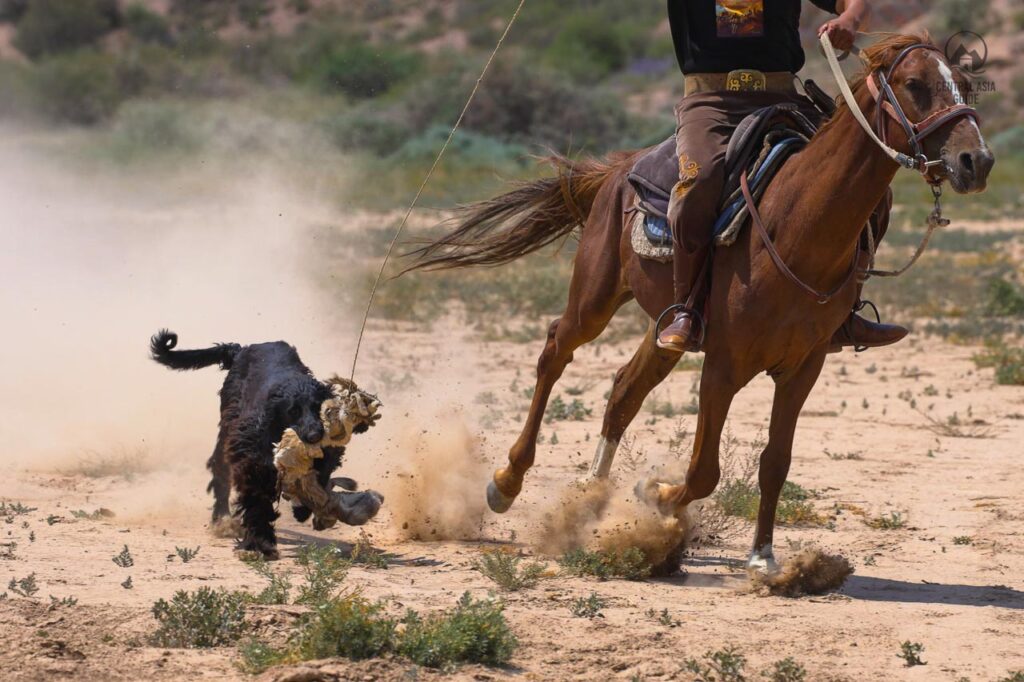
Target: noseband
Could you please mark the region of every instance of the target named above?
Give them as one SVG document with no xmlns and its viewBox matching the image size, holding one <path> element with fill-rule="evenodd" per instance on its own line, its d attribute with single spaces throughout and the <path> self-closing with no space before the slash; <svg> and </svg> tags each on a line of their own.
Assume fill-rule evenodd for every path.
<svg viewBox="0 0 1024 682">
<path fill-rule="evenodd" d="M 895 70 L 913 51 L 921 49 L 942 53 L 937 47 L 927 44 L 919 43 L 909 46 L 901 51 L 886 71 L 879 69 L 871 73 L 866 80 L 867 87 L 878 105 L 876 116 L 876 128 L 882 141 L 887 144 L 887 137 L 884 112 L 898 122 L 904 130 L 911 149 L 910 164 L 905 167 L 916 169 L 926 175 L 930 167 L 944 164 L 943 160 L 929 160 L 924 152 L 922 144 L 926 137 L 948 122 L 962 118 L 969 117 L 979 122 L 978 112 L 972 107 L 962 102 L 955 103 L 931 114 L 917 122 L 911 122 L 899 102 L 890 84 Z"/>
</svg>

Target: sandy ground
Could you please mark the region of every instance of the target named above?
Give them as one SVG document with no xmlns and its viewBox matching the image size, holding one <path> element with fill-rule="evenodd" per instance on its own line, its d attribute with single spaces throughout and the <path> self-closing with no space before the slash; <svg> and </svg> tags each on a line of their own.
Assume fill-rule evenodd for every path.
<svg viewBox="0 0 1024 682">
<path fill-rule="evenodd" d="M 1024 665 L 1024 520 L 1019 469 L 1024 437 L 1024 389 L 995 386 L 989 371 L 975 371 L 968 349 L 912 338 L 897 348 L 831 357 L 799 428 L 791 479 L 821 492 L 814 505 L 824 514 L 844 505 L 832 528 L 780 528 L 776 541 L 779 553 L 786 556 L 788 543 L 810 540 L 848 556 L 857 571 L 837 595 L 791 599 L 753 595 L 737 562 L 744 557 L 749 531 L 722 547 L 698 547 L 686 558 L 683 575 L 640 582 L 551 577 L 532 590 L 506 595 L 508 617 L 521 643 L 511 669 L 464 668 L 454 677 L 468 679 L 684 679 L 683 660 L 733 644 L 747 655 L 751 672 L 789 655 L 807 667 L 810 679 L 880 680 L 907 679 L 992 680 Z M 178 462 L 130 477 L 12 471 L 0 482 L 0 496 L 36 508 L 2 526 L 4 542 L 16 541 L 15 559 L 0 560 L 0 582 L 34 573 L 42 590 L 31 600 L 11 595 L 0 603 L 0 668 L 5 679 L 240 678 L 231 649 L 204 651 L 167 650 L 146 645 L 155 623 L 147 612 L 155 599 L 202 586 L 257 589 L 261 581 L 231 552 L 231 542 L 207 534 L 201 470 L 206 451 L 178 452 Z M 481 459 L 470 489 L 447 491 L 469 519 L 479 511 L 487 471 L 502 461 L 523 415 L 536 344 L 484 343 L 451 325 L 426 334 L 407 327 L 374 325 L 365 367 L 379 385 L 390 425 L 354 444 L 347 468 L 369 485 L 394 491 L 395 473 L 408 463 L 409 429 L 424 429 L 433 467 L 464 466 L 467 448 Z M 346 580 L 372 597 L 394 597 L 401 605 L 427 610 L 449 607 L 465 589 L 482 596 L 494 586 L 469 565 L 485 545 L 502 542 L 530 551 L 543 515 L 589 461 L 610 376 L 632 350 L 624 344 L 596 346 L 580 351 L 560 386 L 584 388 L 581 398 L 595 413 L 583 421 L 549 423 L 535 469 L 514 508 L 502 518 L 486 513 L 473 541 L 420 542 L 405 540 L 394 516 L 397 500 L 368 529 L 375 545 L 392 555 L 388 570 L 354 567 Z M 432 675 L 400 661 L 331 662 L 265 673 L 266 679 L 407 679 Z M 741 443 L 749 443 L 766 424 L 772 383 L 761 377 L 739 395 L 729 425 Z M 692 428 L 693 417 L 658 419 L 643 411 L 633 430 L 632 462 L 663 451 L 680 425 Z M 282 570 L 295 572 L 294 550 L 307 541 L 352 543 L 358 532 L 343 527 L 320 535 L 282 516 Z M 906 400 L 908 390 L 921 409 L 944 419 L 955 412 L 977 438 L 938 436 Z M 696 372 L 675 372 L 656 397 L 687 405 Z M 593 591 L 607 600 L 602 619 L 573 618 L 567 603 Z M 872 530 L 852 508 L 873 516 L 898 510 L 910 521 L 903 530 Z M 896 654 L 903 640 L 924 643 L 926 666 L 906 668 Z M 296 607 L 261 607 L 253 617 L 263 624 L 286 620 Z M 73 518 L 72 510 L 103 508 L 116 516 L 95 521 Z M 123 570 L 110 559 L 127 544 L 136 564 Z M 175 546 L 198 546 L 199 556 L 185 565 L 174 554 Z M 678 624 L 667 628 L 646 613 L 666 609 Z M 48 607 L 49 596 L 78 598 L 77 606 Z M 385 357 L 378 341 L 413 350 Z M 639 474 L 618 468 L 620 479 L 629 485 Z M 861 459 L 831 459 L 827 454 L 857 453 Z M 162 491 L 170 501 L 158 505 L 151 499 Z M 955 536 L 970 536 L 970 545 L 953 544 Z M 215 396 L 198 397 L 215 411 Z M 430 411 L 446 415 L 424 423 Z"/>
<path fill-rule="evenodd" d="M 7 225 L 0 250 L 0 304 L 8 333 L 0 349 L 0 465 L 0 501 L 25 504 L 31 512 L 0 516 L 0 588 L 34 573 L 40 591 L 30 600 L 8 592 L 0 602 L 0 679 L 241 679 L 235 649 L 171 650 L 150 646 L 153 601 L 200 587 L 259 590 L 263 581 L 232 554 L 232 542 L 209 534 L 205 463 L 216 434 L 218 371 L 173 374 L 146 359 L 144 342 L 162 324 L 180 331 L 182 348 L 222 341 L 291 340 L 318 374 L 348 370 L 355 329 L 327 290 L 311 289 L 298 234 L 310 226 L 338 223 L 337 213 L 260 169 L 250 169 L 245 182 L 215 183 L 216 169 L 166 178 L 107 178 L 69 171 L 0 145 L 0 202 Z M 505 595 L 508 619 L 521 644 L 509 669 L 462 668 L 456 679 L 685 679 L 685 659 L 734 645 L 748 657 L 750 679 L 779 658 L 792 657 L 807 667 L 811 680 L 994 680 L 1024 666 L 1024 518 L 1020 468 L 1024 437 L 1024 387 L 996 387 L 990 370 L 975 370 L 971 349 L 915 335 L 894 348 L 832 356 L 799 424 L 790 479 L 819 492 L 814 504 L 830 526 L 778 529 L 775 550 L 783 558 L 807 540 L 848 557 L 857 570 L 838 594 L 797 599 L 757 596 L 741 568 L 753 531 L 745 526 L 723 545 L 693 547 L 679 576 L 633 583 L 551 576 L 531 590 Z M 381 425 L 353 442 L 342 472 L 388 495 L 383 513 L 365 529 L 391 562 L 386 570 L 355 566 L 345 585 L 423 612 L 451 607 L 464 590 L 482 598 L 495 586 L 471 566 L 484 548 L 500 545 L 534 555 L 544 519 L 590 463 L 612 374 L 631 356 L 636 340 L 581 348 L 554 393 L 568 403 L 577 398 L 593 413 L 579 421 L 549 422 L 523 494 L 506 516 L 494 516 L 483 505 L 484 486 L 519 432 L 541 343 L 490 342 L 459 321 L 458 311 L 432 327 L 375 323 L 370 326 L 357 379 L 385 401 Z M 693 430 L 694 416 L 660 417 L 646 407 L 634 424 L 614 471 L 623 491 L 666 457 L 681 430 Z M 268 671 L 264 679 L 425 679 L 438 675 L 397 659 L 357 663 L 337 660 Z M 736 398 L 728 427 L 745 453 L 768 425 L 772 384 L 761 376 Z M 279 523 L 283 558 L 275 568 L 296 576 L 295 552 L 307 542 L 333 542 L 345 549 L 359 537 L 356 529 L 340 528 L 319 534 L 283 515 Z M 675 371 L 648 404 L 690 405 L 698 372 Z M 251 608 L 250 621 L 262 631 L 282 631 L 295 620 L 298 606 Z M 606 600 L 602 618 L 573 618 L 569 603 L 593 591 Z M 923 643 L 925 666 L 906 668 L 896 654 L 903 640 Z M 902 530 L 874 530 L 863 520 L 896 512 L 908 521 Z M 390 219 L 346 215 L 353 232 Z M 938 433 L 930 418 L 944 424 L 955 413 L 960 437 Z M 182 564 L 174 548 L 199 546 L 197 558 Z M 126 545 L 135 561 L 128 569 L 111 561 Z M 672 627 L 647 614 L 668 609 Z M 51 606 L 49 597 L 78 599 L 77 604 Z M 102 507 L 114 515 L 81 519 Z"/>
</svg>

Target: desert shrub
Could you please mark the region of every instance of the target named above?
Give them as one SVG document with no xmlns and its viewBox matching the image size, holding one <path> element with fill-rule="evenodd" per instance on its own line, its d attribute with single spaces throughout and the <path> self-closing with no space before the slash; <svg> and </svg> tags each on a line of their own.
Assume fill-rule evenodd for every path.
<svg viewBox="0 0 1024 682">
<path fill-rule="evenodd" d="M 253 561 L 249 562 L 249 567 L 269 583 L 260 592 L 254 595 L 246 595 L 246 600 L 256 604 L 267 605 L 287 604 L 292 586 L 290 580 L 285 576 L 279 575 L 272 570 L 266 560 L 261 556 Z"/>
<path fill-rule="evenodd" d="M 382 112 L 372 108 L 366 109 L 358 107 L 326 119 L 321 125 L 332 142 L 343 151 L 365 150 L 382 157 L 390 155 L 399 150 L 412 135 L 413 131 L 398 117 L 387 111 Z"/>
<path fill-rule="evenodd" d="M 747 679 L 745 675 L 746 658 L 735 646 L 729 646 L 721 650 L 706 652 L 702 659 L 688 658 L 684 664 L 685 670 L 698 675 L 697 679 L 704 680 L 708 682 L 743 682 Z"/>
<path fill-rule="evenodd" d="M 575 617 L 591 619 L 604 616 L 601 611 L 606 605 L 606 603 L 596 592 L 592 592 L 588 597 L 578 597 L 570 603 L 570 613 Z"/>
<path fill-rule="evenodd" d="M 123 23 L 126 30 L 136 39 L 145 43 L 153 43 L 166 46 L 171 46 L 174 42 L 170 26 L 166 19 L 161 15 L 140 4 L 134 4 L 125 8 L 123 15 Z"/>
<path fill-rule="evenodd" d="M 300 587 L 296 603 L 315 606 L 326 602 L 334 597 L 350 566 L 350 562 L 343 558 L 333 546 L 325 546 L 307 545 L 299 552 L 297 560 L 302 568 L 305 584 Z"/>
<path fill-rule="evenodd" d="M 570 402 L 567 403 L 561 396 L 556 396 L 549 404 L 545 414 L 545 422 L 550 423 L 557 421 L 583 421 L 592 414 L 592 409 L 587 407 L 579 398 L 575 398 Z"/>
<path fill-rule="evenodd" d="M 18 23 L 14 43 L 16 47 L 28 56 L 34 59 L 49 55 L 73 51 L 96 42 L 119 23 L 119 15 L 116 0 L 34 0 L 28 6 Z"/>
<path fill-rule="evenodd" d="M 419 58 L 398 48 L 387 46 L 377 46 L 364 42 L 354 42 L 338 47 L 325 54 L 315 68 L 321 85 L 329 91 L 338 90 L 354 98 L 371 98 L 385 93 L 414 74 L 418 68 Z"/>
<path fill-rule="evenodd" d="M 528 562 L 523 565 L 523 558 L 511 552 L 499 549 L 483 552 L 481 556 L 474 564 L 474 568 L 497 584 L 503 589 L 509 591 L 517 591 L 521 589 L 533 587 L 538 583 L 545 568 L 544 564 L 537 562 Z"/>
<path fill-rule="evenodd" d="M 396 633 L 396 621 L 386 615 L 380 602 L 371 602 L 354 593 L 345 596 L 332 598 L 317 605 L 312 615 L 302 626 L 295 643 L 295 653 L 301 661 L 338 656 L 358 660 L 376 657 L 393 650 Z"/>
<path fill-rule="evenodd" d="M 714 495 L 714 501 L 726 515 L 738 517 L 754 522 L 757 518 L 760 500 L 760 493 L 757 487 L 751 480 L 741 479 L 732 479 L 721 485 Z M 786 481 L 781 491 L 776 512 L 776 522 L 786 525 L 818 525 L 824 520 L 816 513 L 810 500 L 814 497 L 812 492 L 790 481 Z"/>
<path fill-rule="evenodd" d="M 533 164 L 527 157 L 529 152 L 525 147 L 501 141 L 490 136 L 470 131 L 464 131 L 454 137 L 447 150 L 445 160 L 446 165 L 457 164 L 466 167 L 476 167 L 489 168 Z M 419 163 L 424 164 L 432 162 L 443 145 L 450 132 L 450 125 L 435 125 L 416 136 L 409 139 L 397 150 L 392 159 L 400 163 Z"/>
<path fill-rule="evenodd" d="M 488 665 L 504 665 L 509 661 L 517 645 L 517 640 L 510 630 L 504 616 L 502 604 L 491 600 L 474 600 L 466 591 L 452 611 L 422 617 L 414 612 L 409 612 L 403 621 L 405 627 L 397 651 L 420 665 L 436 668 L 448 667 L 461 663 L 476 663 Z"/>
<path fill-rule="evenodd" d="M 287 656 L 287 651 L 276 648 L 264 642 L 254 638 L 250 638 L 239 643 L 238 648 L 240 656 L 239 668 L 244 672 L 255 675 L 274 665 L 284 662 Z"/>
<path fill-rule="evenodd" d="M 34 108 L 52 121 L 88 125 L 100 122 L 108 118 L 116 111 L 122 99 L 112 57 L 92 51 L 61 55 L 42 60 L 34 70 L 29 84 Z"/>
<path fill-rule="evenodd" d="M 618 95 L 596 88 L 581 88 L 565 75 L 509 53 L 506 59 L 494 63 L 464 120 L 463 127 L 501 140 L 552 148 L 560 151 L 590 149 L 599 151 L 633 145 L 633 122 L 627 114 Z M 479 65 L 462 62 L 438 63 L 439 76 L 410 87 L 404 98 L 405 119 L 414 129 L 423 129 L 435 123 L 451 124 L 456 118 L 479 72 Z"/>
<path fill-rule="evenodd" d="M 990 346 L 984 351 L 975 355 L 973 359 L 976 365 L 981 368 L 989 367 L 994 368 L 996 382 L 1001 385 L 1024 385 L 1024 348 L 1015 348 L 1000 344 Z"/>
<path fill-rule="evenodd" d="M 990 0 L 938 0 L 935 4 L 934 14 L 942 20 L 941 28 L 951 32 L 964 30 L 983 31 L 989 27 L 991 5 Z"/>
<path fill-rule="evenodd" d="M 1024 316 L 1024 287 L 1004 279 L 993 279 L 989 282 L 985 306 L 985 314 L 995 316 Z"/>
<path fill-rule="evenodd" d="M 553 67 L 566 72 L 576 80 L 586 83 L 593 83 L 624 67 L 629 57 L 628 40 L 620 25 L 611 23 L 598 16 L 590 14 L 576 14 L 567 19 L 558 35 L 544 53 L 545 61 Z"/>
<path fill-rule="evenodd" d="M 156 151 L 161 154 L 191 152 L 200 149 L 204 142 L 204 136 L 190 120 L 191 112 L 189 106 L 183 103 L 165 100 L 135 100 L 127 103 L 119 110 L 110 129 L 106 146 L 109 153 L 120 161 L 134 160 Z"/>
<path fill-rule="evenodd" d="M 268 0 L 236 0 L 237 4 L 237 12 L 239 20 L 249 28 L 254 30 L 260 27 L 263 21 L 273 12 Z"/>
<path fill-rule="evenodd" d="M 0 0 L 0 22 L 17 22 L 28 8 L 29 0 Z"/>
<path fill-rule="evenodd" d="M 565 573 L 579 577 L 592 576 L 602 580 L 616 577 L 631 580 L 643 580 L 650 575 L 651 567 L 647 562 L 642 551 L 633 547 L 622 550 L 601 550 L 593 551 L 580 548 L 567 552 L 559 559 L 559 563 Z"/>
<path fill-rule="evenodd" d="M 170 602 L 160 599 L 153 605 L 152 612 L 160 626 L 152 636 L 153 643 L 159 646 L 179 648 L 205 648 L 226 645 L 238 639 L 245 629 L 245 611 L 244 600 L 241 594 L 203 587 L 194 592 L 177 591 Z"/>
</svg>

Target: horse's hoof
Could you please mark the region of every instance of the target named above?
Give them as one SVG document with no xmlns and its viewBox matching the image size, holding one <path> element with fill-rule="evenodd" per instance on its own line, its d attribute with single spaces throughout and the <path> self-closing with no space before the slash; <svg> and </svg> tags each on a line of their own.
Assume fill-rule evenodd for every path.
<svg viewBox="0 0 1024 682">
<path fill-rule="evenodd" d="M 513 504 L 515 497 L 510 497 L 501 492 L 492 480 L 487 487 L 486 495 L 488 506 L 493 512 L 501 514 L 507 512 Z"/>
</svg>

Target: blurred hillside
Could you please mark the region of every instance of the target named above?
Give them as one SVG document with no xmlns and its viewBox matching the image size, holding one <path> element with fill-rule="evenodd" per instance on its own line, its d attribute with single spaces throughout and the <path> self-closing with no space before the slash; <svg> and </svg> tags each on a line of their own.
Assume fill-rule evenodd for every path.
<svg viewBox="0 0 1024 682">
<path fill-rule="evenodd" d="M 335 150 L 365 172 L 385 174 L 400 188 L 432 158 L 517 2 L 509 0 L 0 0 L 0 118 L 22 125 L 91 128 L 104 137 L 103 152 L 121 163 L 153 154 L 186 154 L 213 146 L 224 152 L 308 148 Z M 672 131 L 672 105 L 682 89 L 670 41 L 663 0 L 625 3 L 618 0 L 530 0 L 467 118 L 451 161 L 461 172 L 448 180 L 472 190 L 482 169 L 514 176 L 534 172 L 527 156 L 547 148 L 570 153 L 596 153 L 657 142 Z M 986 131 L 996 145 L 1024 154 L 1024 130 L 1019 112 L 1024 103 L 1024 8 L 1010 0 L 877 0 L 876 30 L 929 29 L 940 43 L 955 30 L 968 27 L 985 34 L 991 52 L 987 75 L 997 82 L 998 91 L 980 98 Z M 808 3 L 803 31 L 809 54 L 807 73 L 828 84 L 814 46 L 814 28 L 827 17 Z"/>
</svg>

